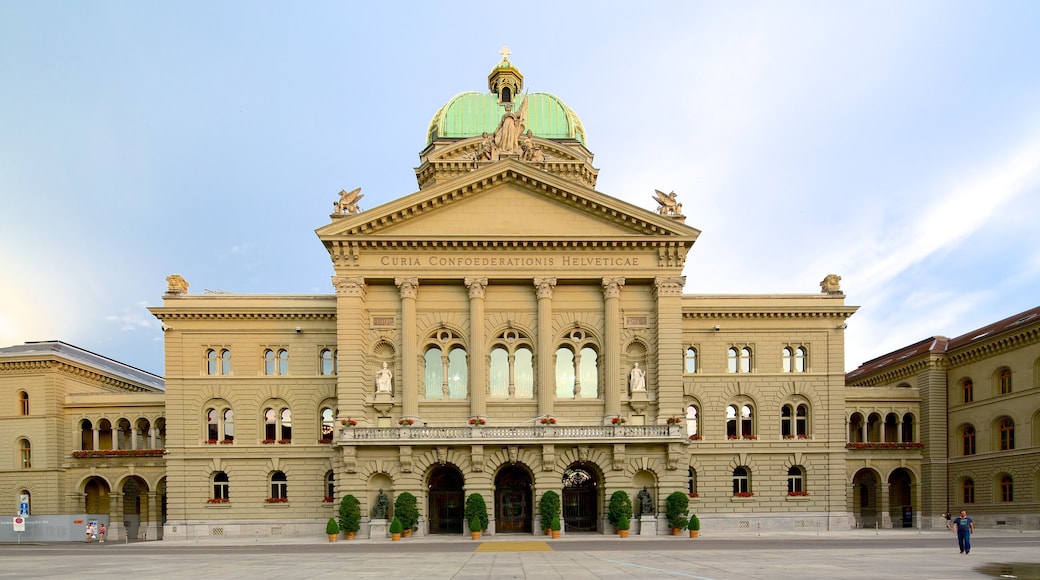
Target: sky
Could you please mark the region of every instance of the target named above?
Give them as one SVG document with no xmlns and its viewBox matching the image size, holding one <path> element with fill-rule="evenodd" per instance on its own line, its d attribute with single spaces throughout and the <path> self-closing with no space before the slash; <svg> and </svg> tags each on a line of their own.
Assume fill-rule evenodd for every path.
<svg viewBox="0 0 1040 580">
<path fill-rule="evenodd" d="M 163 374 L 163 334 L 146 307 L 161 305 L 168 274 L 180 273 L 196 292 L 332 294 L 332 263 L 313 230 L 327 224 L 338 191 L 362 186 L 366 211 L 417 190 L 414 172 L 432 115 L 458 92 L 483 90 L 505 44 L 529 91 L 554 93 L 581 117 L 599 175 L 597 190 L 654 211 L 653 190 L 676 191 L 690 225 L 703 232 L 687 258 L 687 294 L 816 294 L 824 275 L 838 273 L 848 304 L 859 306 L 846 331 L 846 369 L 933 335 L 956 336 L 1040 304 L 1040 1 L 717 1 L 431 2 L 111 1 L 0 0 L 0 346 L 59 339 L 149 372 Z"/>
</svg>

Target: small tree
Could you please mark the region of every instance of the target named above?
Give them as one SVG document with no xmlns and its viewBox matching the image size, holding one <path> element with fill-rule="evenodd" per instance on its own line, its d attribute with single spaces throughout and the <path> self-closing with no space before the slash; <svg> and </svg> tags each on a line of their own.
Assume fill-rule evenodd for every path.
<svg viewBox="0 0 1040 580">
<path fill-rule="evenodd" d="M 473 522 L 475 517 L 479 524 L 478 528 L 474 529 L 471 524 L 471 531 L 483 531 L 487 529 L 488 523 L 488 518 L 486 504 L 482 495 L 478 493 L 473 493 L 467 497 L 464 513 L 467 521 Z"/>
<path fill-rule="evenodd" d="M 698 517 L 694 514 L 692 514 L 689 519 L 688 526 L 688 530 L 699 531 L 700 527 L 700 523 Z"/>
<path fill-rule="evenodd" d="M 479 518 L 475 517 L 469 520 L 469 524 L 471 533 L 478 533 L 478 534 L 482 531 L 480 527 L 481 525 Z"/>
<path fill-rule="evenodd" d="M 326 528 L 326 534 L 331 536 L 334 535 L 338 535 L 340 530 L 339 526 L 334 518 L 329 518 Z"/>
<path fill-rule="evenodd" d="M 683 529 L 688 525 L 687 516 L 689 501 L 687 494 L 679 491 L 670 494 L 666 499 L 666 514 L 670 529 Z"/>
<path fill-rule="evenodd" d="M 561 524 L 560 520 L 559 515 L 554 515 L 551 520 L 550 527 L 551 531 L 557 532 L 561 530 Z"/>
<path fill-rule="evenodd" d="M 403 530 L 403 526 L 399 518 L 395 516 L 392 521 L 389 528 L 389 532 L 392 534 L 401 534 Z"/>
<path fill-rule="evenodd" d="M 395 498 L 394 509 L 394 513 L 401 521 L 403 527 L 408 530 L 415 529 L 417 524 L 419 515 L 416 496 L 408 492 L 403 492 Z"/>
<path fill-rule="evenodd" d="M 541 497 L 539 503 L 539 510 L 541 517 L 542 527 L 550 530 L 550 525 L 553 517 L 559 515 L 561 506 L 560 496 L 554 491 L 550 490 L 545 492 Z"/>
<path fill-rule="evenodd" d="M 354 496 L 349 494 L 344 496 L 341 500 L 338 513 L 339 517 L 339 526 L 342 531 L 355 533 L 360 530 L 360 501 Z"/>
<path fill-rule="evenodd" d="M 621 490 L 617 490 L 611 495 L 608 506 L 608 522 L 619 529 L 621 529 L 618 525 L 621 516 L 624 515 L 631 519 L 633 507 L 631 500 L 627 492 Z"/>
<path fill-rule="evenodd" d="M 627 513 L 621 513 L 615 525 L 616 529 L 622 531 L 630 529 L 630 515 Z"/>
</svg>

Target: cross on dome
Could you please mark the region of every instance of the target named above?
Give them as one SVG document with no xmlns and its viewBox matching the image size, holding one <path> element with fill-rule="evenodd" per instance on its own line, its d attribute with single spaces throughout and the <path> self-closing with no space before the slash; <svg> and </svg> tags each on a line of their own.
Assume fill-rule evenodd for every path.
<svg viewBox="0 0 1040 580">
<path fill-rule="evenodd" d="M 502 49 L 498 52 L 503 56 L 503 60 L 508 60 L 508 58 L 511 53 L 511 51 L 509 50 L 507 45 L 503 45 Z"/>
</svg>

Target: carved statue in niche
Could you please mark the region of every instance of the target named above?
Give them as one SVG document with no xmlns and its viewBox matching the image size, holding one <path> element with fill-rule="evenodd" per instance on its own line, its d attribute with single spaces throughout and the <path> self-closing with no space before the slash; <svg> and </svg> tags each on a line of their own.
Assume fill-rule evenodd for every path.
<svg viewBox="0 0 1040 580">
<path fill-rule="evenodd" d="M 345 190 L 341 190 L 340 194 L 340 200 L 334 203 L 334 207 L 337 214 L 358 214 L 361 210 L 358 204 L 364 196 L 361 192 L 360 187 L 348 192 Z"/>
<path fill-rule="evenodd" d="M 386 392 L 388 393 L 392 391 L 392 373 L 388 367 L 387 363 L 383 361 L 381 369 L 377 371 L 375 376 L 376 390 L 378 392 Z"/>
<path fill-rule="evenodd" d="M 654 200 L 660 205 L 657 210 L 660 215 L 665 215 L 682 216 L 682 204 L 677 201 L 677 195 L 673 192 L 666 194 L 659 190 L 655 190 Z"/>
<path fill-rule="evenodd" d="M 629 376 L 630 388 L 631 392 L 646 392 L 646 387 L 645 378 L 646 374 L 644 369 L 640 368 L 639 363 L 636 362 L 630 372 Z"/>
<path fill-rule="evenodd" d="M 646 486 L 636 495 L 640 505 L 640 515 L 655 515 L 652 498 Z"/>
</svg>

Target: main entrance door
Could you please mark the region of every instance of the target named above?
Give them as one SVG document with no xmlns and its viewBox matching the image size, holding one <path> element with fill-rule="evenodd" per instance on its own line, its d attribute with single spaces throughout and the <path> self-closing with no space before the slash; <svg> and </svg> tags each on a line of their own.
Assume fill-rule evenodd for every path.
<svg viewBox="0 0 1040 580">
<path fill-rule="evenodd" d="M 584 467 L 576 466 L 568 469 L 565 473 L 563 479 L 563 503 L 564 531 L 569 532 L 597 531 L 597 517 L 598 483 L 597 478 Z"/>
<path fill-rule="evenodd" d="M 532 525 L 531 478 L 525 469 L 515 466 L 507 466 L 498 473 L 495 482 L 495 506 L 496 522 L 495 529 L 496 533 L 531 533 Z"/>
<path fill-rule="evenodd" d="M 464 479 L 461 473 L 453 466 L 440 466 L 430 476 L 429 512 L 430 516 L 429 533 L 434 534 L 459 534 L 463 533 L 464 507 Z"/>
</svg>

